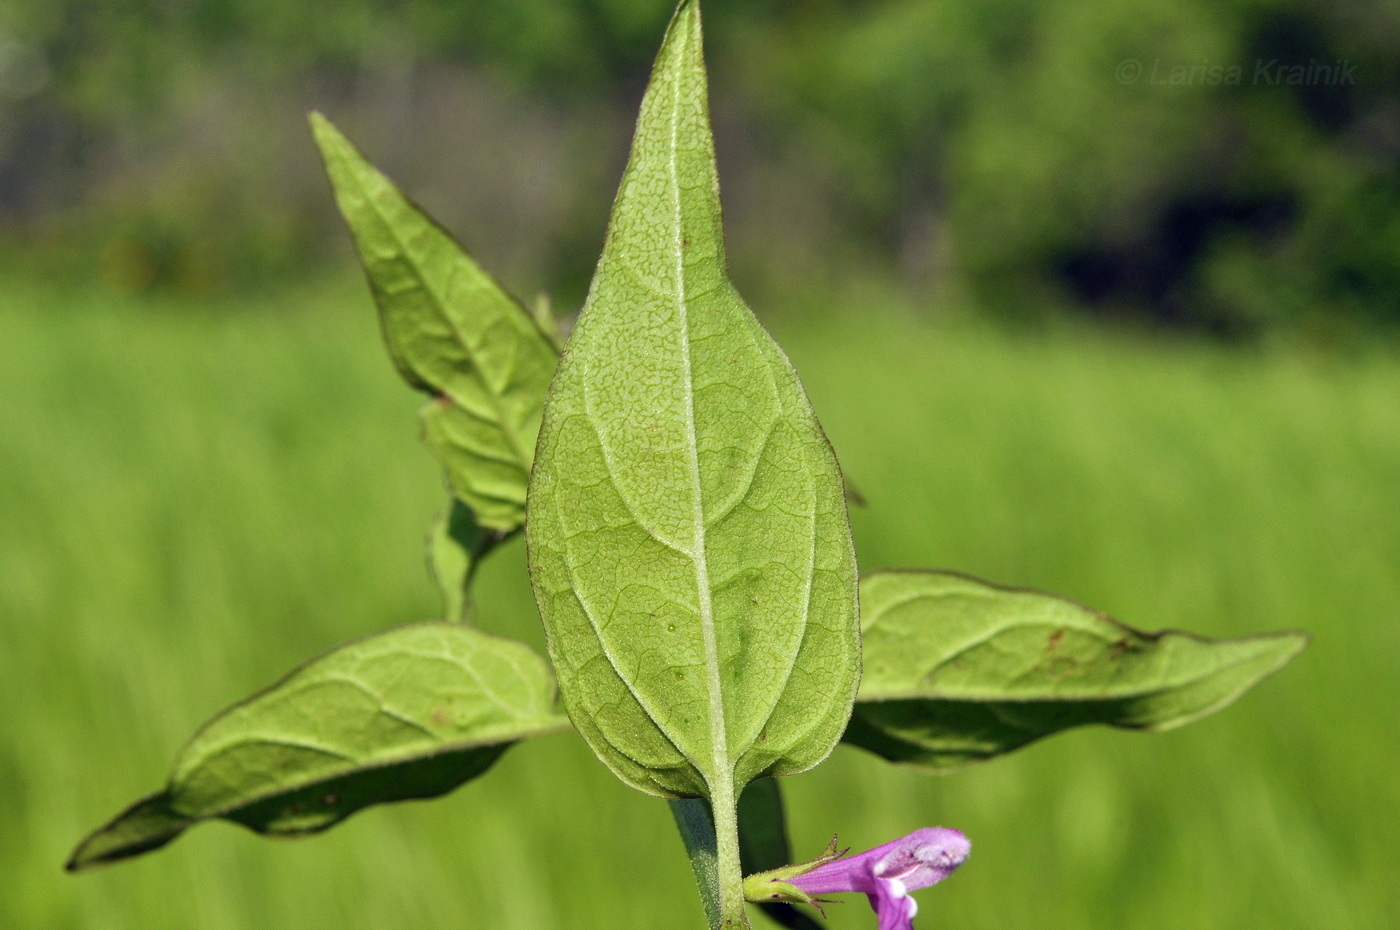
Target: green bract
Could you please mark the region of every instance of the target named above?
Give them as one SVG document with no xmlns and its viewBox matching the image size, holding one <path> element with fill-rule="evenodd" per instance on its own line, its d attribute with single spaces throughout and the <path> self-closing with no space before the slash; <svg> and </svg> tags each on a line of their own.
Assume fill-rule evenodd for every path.
<svg viewBox="0 0 1400 930">
<path fill-rule="evenodd" d="M 1000 587 L 953 572 L 874 572 L 861 580 L 865 673 L 857 706 L 844 740 L 894 761 L 914 763 L 933 771 L 947 771 L 1009 752 L 1037 739 L 1074 726 L 1096 723 L 1145 730 L 1166 730 L 1219 710 L 1297 655 L 1308 642 L 1305 633 L 1280 633 L 1215 641 L 1180 632 L 1142 633 L 1071 601 L 1038 592 Z"/>
<path fill-rule="evenodd" d="M 71 856 L 70 870 L 127 857 L 163 846 L 198 821 L 221 817 L 266 834 L 298 834 L 324 830 L 371 803 L 438 796 L 481 774 L 516 740 L 568 726 L 554 710 L 554 683 L 545 662 L 525 646 L 456 624 L 428 623 L 396 629 L 342 646 L 298 669 L 272 687 L 231 708 L 205 725 L 177 757 L 166 789 L 143 800 L 86 839 Z"/>
</svg>

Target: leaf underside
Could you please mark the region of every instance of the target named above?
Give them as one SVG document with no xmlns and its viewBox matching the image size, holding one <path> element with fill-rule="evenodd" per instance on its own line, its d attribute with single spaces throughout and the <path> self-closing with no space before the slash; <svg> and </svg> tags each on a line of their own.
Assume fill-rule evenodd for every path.
<svg viewBox="0 0 1400 930">
<path fill-rule="evenodd" d="M 955 573 L 927 571 L 868 573 L 861 583 L 865 671 L 859 697 L 844 740 L 890 760 L 942 772 L 990 759 L 1062 730 L 1088 723 L 1157 731 L 1180 726 L 1222 709 L 1296 656 L 1308 642 L 1306 634 L 1286 632 L 1215 641 L 1182 632 L 1143 633 L 1069 600 L 1033 591 L 1001 587 Z"/>
<path fill-rule="evenodd" d="M 589 298 L 570 339 L 549 395 L 530 490 L 527 536 L 532 577 L 567 710 L 594 750 L 628 785 L 664 797 L 708 796 L 718 779 L 741 785 L 762 774 L 804 771 L 825 757 L 845 726 L 858 675 L 859 649 L 854 559 L 839 468 L 790 364 L 727 280 L 698 13 L 694 3 L 682 3 L 658 57 Z"/>
<path fill-rule="evenodd" d="M 321 831 L 372 804 L 438 796 L 483 773 L 514 741 L 567 725 L 553 710 L 554 684 L 544 661 L 525 646 L 457 624 L 434 622 L 403 627 L 343 645 L 299 668 L 277 684 L 220 714 L 203 727 L 178 756 L 166 789 L 139 802 L 81 842 L 68 864 L 70 871 L 129 857 L 163 846 L 198 821 L 220 817 L 264 834 L 293 835 Z"/>
<path fill-rule="evenodd" d="M 523 526 L 526 489 L 545 394 L 557 362 L 558 350 L 530 313 L 472 260 L 459 244 L 368 162 L 324 117 L 314 113 L 310 121 L 339 205 L 349 227 L 379 310 L 385 342 L 400 374 L 413 387 L 433 397 L 420 411 L 425 440 L 444 467 L 453 493 L 471 509 L 481 527 L 507 532 Z"/>
</svg>

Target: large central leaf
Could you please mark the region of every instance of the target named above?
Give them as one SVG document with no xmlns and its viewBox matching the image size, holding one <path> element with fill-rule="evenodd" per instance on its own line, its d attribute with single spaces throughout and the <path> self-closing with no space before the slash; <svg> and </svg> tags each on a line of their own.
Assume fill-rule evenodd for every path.
<svg viewBox="0 0 1400 930">
<path fill-rule="evenodd" d="M 826 756 L 845 726 L 857 682 L 859 658 L 855 564 L 839 470 L 792 367 L 728 282 L 697 8 L 688 2 L 679 8 L 655 65 L 593 287 L 551 387 L 531 481 L 527 530 L 532 576 L 566 708 L 595 751 L 625 782 L 659 796 L 715 796 L 762 774 L 804 771 Z"/>
</svg>

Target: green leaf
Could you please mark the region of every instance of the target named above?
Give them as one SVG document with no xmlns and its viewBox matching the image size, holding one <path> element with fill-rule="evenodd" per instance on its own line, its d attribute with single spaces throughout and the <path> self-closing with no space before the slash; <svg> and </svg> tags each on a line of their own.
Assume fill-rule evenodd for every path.
<svg viewBox="0 0 1400 930">
<path fill-rule="evenodd" d="M 84 839 L 74 851 L 66 866 L 68 871 L 77 871 L 96 865 L 131 857 L 163 847 L 181 834 L 194 821 L 170 809 L 168 792 L 163 791 L 138 801 L 107 824 Z"/>
<path fill-rule="evenodd" d="M 464 622 L 471 620 L 474 610 L 469 588 L 482 559 L 511 535 L 482 528 L 476 521 L 471 509 L 455 498 L 435 519 L 428 538 L 428 560 L 430 572 L 440 588 L 444 600 L 445 620 Z"/>
<path fill-rule="evenodd" d="M 166 790 L 142 800 L 81 842 L 68 863 L 69 871 L 129 857 L 163 846 L 200 820 L 222 817 L 264 834 L 300 834 L 324 830 L 366 806 L 385 802 L 438 796 L 483 773 L 515 740 L 568 727 L 554 709 L 554 685 L 543 659 L 523 645 L 456 624 L 435 622 L 403 627 L 346 644 L 306 664 L 270 688 L 223 712 L 203 727 L 177 757 Z"/>
<path fill-rule="evenodd" d="M 826 757 L 845 725 L 858 678 L 859 650 L 855 563 L 838 465 L 789 362 L 738 296 L 727 277 L 698 9 L 683 1 L 658 56 L 592 288 L 551 387 L 531 482 L 527 534 L 532 578 L 567 710 L 596 753 L 626 784 L 662 797 L 706 796 L 732 817 L 736 788 L 761 775 L 804 771 Z"/>
<path fill-rule="evenodd" d="M 779 782 L 771 777 L 750 782 L 741 796 L 739 804 L 740 839 L 741 860 L 745 874 L 767 871 L 791 864 L 792 858 L 787 834 L 785 810 Z"/>
<path fill-rule="evenodd" d="M 738 811 L 741 862 L 744 875 L 770 871 L 793 863 L 787 830 L 785 808 L 780 785 L 776 778 L 764 778 L 750 783 L 741 794 Z M 792 930 L 820 930 L 821 924 L 788 902 L 758 903 L 759 908 L 773 921 Z"/>
<path fill-rule="evenodd" d="M 1143 633 L 1064 598 L 1027 590 L 1002 587 L 953 573 L 931 571 L 875 572 L 861 579 L 864 679 L 845 740 L 893 761 L 912 763 L 933 771 L 948 771 L 1004 754 L 1040 738 L 1078 725 L 1093 724 L 1157 731 L 1178 727 L 1221 709 L 1295 657 L 1309 641 L 1305 633 L 1286 632 L 1215 641 L 1182 632 Z"/>
<path fill-rule="evenodd" d="M 507 532 L 523 525 L 526 488 L 546 389 L 556 365 L 557 349 L 528 312 L 466 254 L 459 244 L 380 173 L 320 114 L 311 114 L 311 124 L 341 210 L 349 226 L 379 310 L 385 342 L 398 369 L 409 385 L 434 397 L 421 411 L 425 440 L 443 464 L 454 493 L 472 509 L 480 526 Z"/>
</svg>

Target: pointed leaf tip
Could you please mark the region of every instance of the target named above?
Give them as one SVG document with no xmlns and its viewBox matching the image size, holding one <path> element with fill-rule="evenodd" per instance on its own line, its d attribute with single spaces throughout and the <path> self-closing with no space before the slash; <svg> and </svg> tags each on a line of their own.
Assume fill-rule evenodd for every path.
<svg viewBox="0 0 1400 930">
<path fill-rule="evenodd" d="M 85 838 L 73 852 L 65 867 L 68 872 L 76 872 L 155 850 L 171 842 L 194 822 L 171 809 L 168 792 L 163 791 L 142 799 Z"/>
<path fill-rule="evenodd" d="M 1144 633 L 1067 599 L 1034 591 L 1002 587 L 949 571 L 870 572 L 861 581 L 865 675 L 854 714 L 843 739 L 892 761 L 910 763 L 935 771 L 949 771 L 1009 752 L 1041 738 L 1079 725 L 1100 724 L 1158 732 L 1179 727 L 1222 709 L 1293 659 L 1309 643 L 1307 633 L 1285 632 L 1217 640 L 1174 631 Z"/>
<path fill-rule="evenodd" d="M 557 362 L 558 350 L 528 311 L 478 265 L 452 237 L 380 172 L 325 117 L 313 112 L 310 122 L 339 206 L 349 228 L 377 305 L 384 340 L 398 372 L 411 387 L 431 396 L 420 412 L 425 441 L 444 467 L 454 495 L 469 507 L 482 527 L 507 533 L 523 525 L 526 489 L 544 397 Z"/>
<path fill-rule="evenodd" d="M 633 788 L 666 797 L 727 796 L 758 775 L 801 772 L 826 758 L 849 714 L 859 666 L 854 558 L 840 472 L 794 370 L 729 282 L 697 8 L 686 2 L 677 8 L 647 89 L 592 288 L 550 391 L 530 486 L 526 532 L 532 579 L 569 714 L 599 757 Z"/>
</svg>

